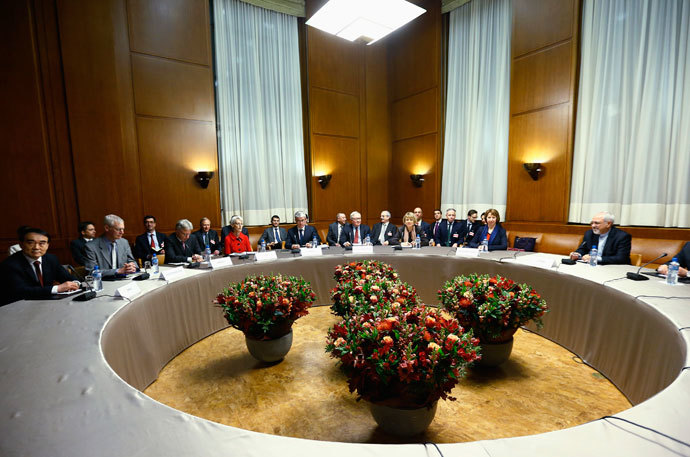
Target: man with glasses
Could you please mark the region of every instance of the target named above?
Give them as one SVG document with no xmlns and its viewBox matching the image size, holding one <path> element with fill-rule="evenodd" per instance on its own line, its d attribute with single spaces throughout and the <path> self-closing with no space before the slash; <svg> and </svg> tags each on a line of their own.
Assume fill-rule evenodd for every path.
<svg viewBox="0 0 690 457">
<path fill-rule="evenodd" d="M 118 275 L 124 275 L 136 272 L 136 264 L 128 242 L 123 237 L 125 227 L 123 219 L 116 215 L 111 214 L 104 217 L 104 231 L 103 235 L 86 245 L 85 254 L 86 259 L 85 268 L 90 275 L 95 266 L 98 265 L 103 277 L 112 277 Z"/>
<path fill-rule="evenodd" d="M 133 253 L 136 259 L 142 259 L 142 261 L 150 260 L 154 252 L 158 255 L 165 254 L 165 243 L 167 238 L 165 234 L 156 231 L 156 218 L 152 215 L 146 215 L 143 220 L 145 228 L 145 232 L 135 238 L 134 251 Z"/>
<path fill-rule="evenodd" d="M 307 214 L 303 211 L 297 211 L 294 216 L 296 225 L 287 231 L 286 249 L 298 249 L 302 247 L 310 248 L 318 246 L 312 246 L 314 238 L 318 245 L 322 242 L 316 229 L 312 226 L 307 225 Z"/>
<path fill-rule="evenodd" d="M 380 215 L 381 222 L 379 222 L 373 225 L 372 230 L 371 240 L 374 245 L 389 245 L 390 239 L 395 237 L 398 229 L 394 224 L 390 223 L 391 213 L 385 209 Z"/>
<path fill-rule="evenodd" d="M 37 228 L 27 228 L 20 240 L 21 251 L 15 253 L 0 263 L 0 276 L 2 283 L 2 292 L 0 301 L 2 305 L 21 300 L 33 300 L 50 298 L 52 294 L 77 290 L 80 285 L 76 278 L 69 274 L 60 264 L 56 256 L 47 253 L 51 236 L 46 232 Z"/>
<path fill-rule="evenodd" d="M 344 233 L 345 241 L 342 246 L 361 245 L 365 244 L 366 235 L 370 235 L 370 229 L 368 225 L 362 223 L 362 217 L 360 213 L 354 210 L 350 215 L 351 224 L 345 226 Z"/>
</svg>

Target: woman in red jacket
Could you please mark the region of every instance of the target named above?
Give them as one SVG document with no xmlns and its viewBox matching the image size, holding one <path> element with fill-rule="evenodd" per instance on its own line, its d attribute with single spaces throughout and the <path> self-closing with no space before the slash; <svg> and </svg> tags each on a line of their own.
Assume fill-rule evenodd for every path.
<svg viewBox="0 0 690 457">
<path fill-rule="evenodd" d="M 226 236 L 223 241 L 225 254 L 253 251 L 248 237 L 242 233 L 243 219 L 239 216 L 232 216 L 230 223 L 232 229 Z"/>
</svg>

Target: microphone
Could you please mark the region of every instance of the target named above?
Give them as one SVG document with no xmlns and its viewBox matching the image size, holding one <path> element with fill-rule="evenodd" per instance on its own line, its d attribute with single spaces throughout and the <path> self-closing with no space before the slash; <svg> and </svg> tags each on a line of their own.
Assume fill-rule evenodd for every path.
<svg viewBox="0 0 690 457">
<path fill-rule="evenodd" d="M 663 254 L 639 267 L 639 268 L 636 273 L 628 272 L 626 275 L 627 278 L 631 280 L 638 281 L 647 280 L 650 278 L 648 277 L 640 274 L 641 269 L 646 266 L 656 261 L 657 260 L 667 256 L 668 255 L 667 253 L 663 253 Z"/>
<path fill-rule="evenodd" d="M 87 281 L 81 283 L 80 287 L 83 292 L 73 298 L 73 301 L 87 301 L 92 299 L 96 297 L 97 293 L 96 293 Z"/>
<path fill-rule="evenodd" d="M 515 260 L 517 256 L 518 253 L 522 251 L 516 250 L 512 256 L 502 257 L 498 259 L 499 264 L 500 263 L 504 263 L 502 261 L 506 259 L 511 259 Z"/>
</svg>

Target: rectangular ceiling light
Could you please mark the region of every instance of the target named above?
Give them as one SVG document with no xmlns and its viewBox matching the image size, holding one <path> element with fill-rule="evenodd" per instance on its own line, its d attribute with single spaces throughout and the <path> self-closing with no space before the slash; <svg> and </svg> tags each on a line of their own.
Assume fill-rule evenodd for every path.
<svg viewBox="0 0 690 457">
<path fill-rule="evenodd" d="M 405 0 L 330 0 L 305 23 L 321 30 L 351 41 L 361 41 L 370 45 L 424 13 L 424 9 Z"/>
</svg>

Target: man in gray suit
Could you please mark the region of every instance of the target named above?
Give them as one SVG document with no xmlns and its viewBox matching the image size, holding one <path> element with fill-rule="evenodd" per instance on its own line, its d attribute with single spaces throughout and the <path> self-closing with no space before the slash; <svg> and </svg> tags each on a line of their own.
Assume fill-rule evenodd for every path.
<svg viewBox="0 0 690 457">
<path fill-rule="evenodd" d="M 103 277 L 114 276 L 117 274 L 123 274 L 134 273 L 136 270 L 136 264 L 129 243 L 123 238 L 124 228 L 125 228 L 123 219 L 116 215 L 111 214 L 104 217 L 104 234 L 95 240 L 87 244 L 85 251 L 85 267 L 88 273 L 91 273 L 95 265 L 98 265 L 102 273 Z"/>
<path fill-rule="evenodd" d="M 278 215 L 273 215 L 271 219 L 271 226 L 265 229 L 260 239 L 260 240 L 265 240 L 267 247 L 271 249 L 281 249 L 282 243 L 284 241 L 287 239 L 287 232 L 285 228 L 279 227 L 280 219 Z"/>
</svg>

